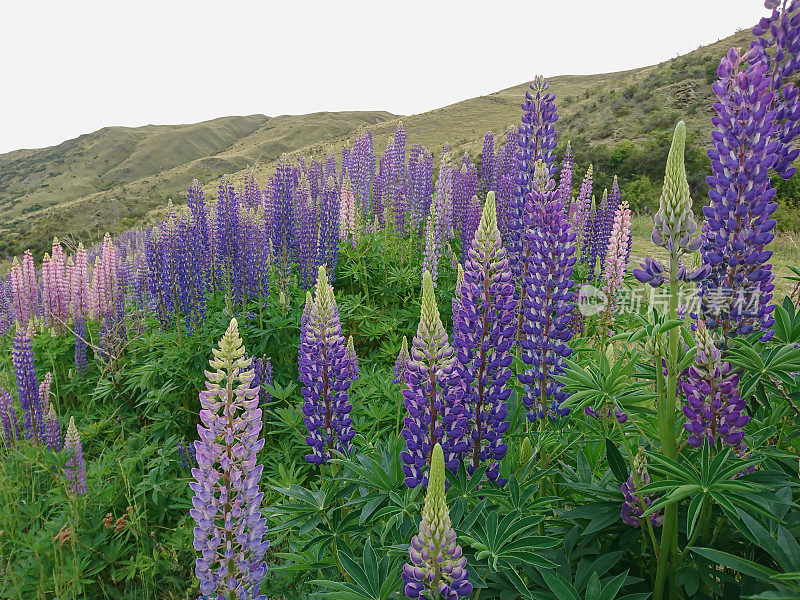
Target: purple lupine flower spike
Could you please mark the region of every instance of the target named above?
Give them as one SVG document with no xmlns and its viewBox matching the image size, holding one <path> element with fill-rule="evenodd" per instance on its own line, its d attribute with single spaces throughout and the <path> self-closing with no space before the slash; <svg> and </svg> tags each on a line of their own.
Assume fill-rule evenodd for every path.
<svg viewBox="0 0 800 600">
<path fill-rule="evenodd" d="M 696 330 L 696 349 L 695 364 L 688 369 L 688 373 L 681 386 L 686 395 L 686 402 L 682 409 L 688 421 L 683 425 L 689 435 L 688 442 L 694 448 L 701 446 L 706 439 L 711 447 L 718 441 L 725 445 L 732 446 L 738 449 L 744 438 L 743 428 L 751 418 L 744 412 L 746 405 L 740 394 L 738 386 L 739 378 L 738 374 L 732 372 L 732 364 L 721 360 L 721 354 L 703 321 L 699 321 Z"/>
<path fill-rule="evenodd" d="M 63 446 L 60 423 L 56 412 L 52 403 L 51 402 L 46 418 L 46 429 L 47 445 L 50 450 L 55 451 L 60 451 Z"/>
<path fill-rule="evenodd" d="M 456 370 L 456 357 L 440 318 L 430 273 L 426 271 L 423 278 L 420 322 L 410 350 L 406 386 L 403 392 L 408 415 L 404 420 L 403 437 L 406 442 L 406 450 L 401 452 L 406 485 L 411 488 L 427 484 L 431 453 L 436 443 L 441 443 L 445 453 L 446 467 L 455 473 L 460 463 L 459 456 L 467 449 L 463 408 L 463 390 Z"/>
<path fill-rule="evenodd" d="M 43 409 L 39 391 L 39 383 L 37 378 L 30 338 L 23 336 L 17 336 L 14 340 L 12 356 L 16 377 L 19 401 L 22 409 L 23 429 L 26 439 L 38 442 L 44 442 L 46 438 Z"/>
<path fill-rule="evenodd" d="M 514 341 L 516 304 L 510 268 L 497 226 L 495 192 L 488 192 L 480 223 L 466 260 L 462 283 L 456 291 L 460 298 L 457 312 L 454 317 L 454 343 L 459 363 L 458 370 L 466 390 L 465 405 L 469 423 L 467 460 L 470 474 L 482 463 L 489 463 L 485 476 L 501 485 L 505 485 L 505 479 L 499 478 L 499 463 L 508 451 L 502 437 L 508 427 L 506 402 L 512 391 L 505 385 L 511 375 L 511 347 Z"/>
<path fill-rule="evenodd" d="M 775 133 L 776 111 L 771 109 L 776 93 L 771 90 L 766 62 L 749 62 L 757 54 L 756 47 L 742 57 L 733 47 L 722 60 L 717 72 L 720 78 L 712 87 L 719 101 L 714 104 L 716 115 L 712 118 L 714 147 L 707 152 L 711 161 L 712 175 L 708 177 L 710 204 L 702 208 L 706 218 L 705 243 L 702 250 L 704 262 L 710 265 L 711 275 L 704 281 L 700 291 L 702 317 L 712 329 L 722 328 L 725 344 L 729 337 L 761 331 L 764 342 L 772 336 L 774 275 L 770 261 L 772 253 L 767 247 L 774 237 L 775 220 L 772 216 L 777 207 L 774 199 L 776 192 L 767 173 L 775 164 L 781 144 Z"/>
<path fill-rule="evenodd" d="M 74 496 L 80 496 L 85 494 L 87 489 L 86 483 L 85 460 L 84 460 L 81 440 L 74 421 L 74 417 L 71 416 L 64 443 L 63 451 L 69 455 L 68 459 L 65 466 L 65 474 L 67 481 L 67 488 L 70 494 Z"/>
<path fill-rule="evenodd" d="M 527 195 L 533 191 L 534 165 L 539 161 L 543 161 L 550 177 L 555 175 L 556 122 L 558 117 L 553 94 L 549 93 L 549 82 L 539 75 L 530 85 L 530 91 L 526 92 L 525 99 L 521 106 L 523 110 L 522 121 L 517 138 L 518 149 L 516 155 L 515 193 L 510 212 L 508 226 L 508 239 L 506 243 L 510 263 L 515 280 L 521 288 L 529 252 L 525 245 L 525 207 Z"/>
<path fill-rule="evenodd" d="M 191 470 L 193 479 L 189 486 L 194 493 L 190 514 L 195 521 L 193 547 L 200 554 L 195 563 L 195 573 L 199 580 L 201 597 L 211 599 L 232 597 L 250 600 L 267 600 L 259 591 L 267 571 L 265 556 L 270 541 L 264 539 L 267 522 L 260 511 L 263 498 L 259 485 L 263 467 L 257 464 L 257 454 L 265 444 L 261 434 L 262 417 L 257 390 L 251 386 L 254 375 L 250 359 L 244 358 L 245 351 L 236 319 L 232 319 L 209 364 L 213 371 L 206 371 L 206 389 L 200 392 L 200 423 L 197 428 L 200 439 L 194 443 L 197 466 Z"/>
<path fill-rule="evenodd" d="M 522 359 L 527 368 L 517 376 L 527 391 L 523 399 L 528 409 L 528 418 L 532 421 L 566 415 L 570 410 L 559 407 L 568 396 L 554 376 L 563 374 L 565 360 L 573 351 L 567 344 L 573 335 L 569 327 L 574 308 L 571 276 L 575 263 L 575 234 L 566 219 L 558 192 L 545 164 L 541 161 L 536 167 L 536 185 L 526 200 L 526 243 L 532 249 L 523 281 L 527 293 L 523 304 Z"/>
<path fill-rule="evenodd" d="M 574 162 L 573 152 L 569 141 L 567 141 L 565 152 L 563 159 L 560 173 L 559 188 L 559 196 L 563 205 L 565 208 L 570 206 L 572 191 L 572 185 Z"/>
<path fill-rule="evenodd" d="M 780 140 L 780 145 L 776 152 L 777 158 L 772 169 L 786 181 L 793 176 L 796 169 L 792 166 L 800 153 L 794 141 L 800 133 L 800 90 L 788 80 L 800 67 L 800 6 L 796 0 L 789 2 L 780 2 L 776 0 L 766 0 L 765 7 L 772 12 L 769 17 L 763 17 L 751 32 L 759 39 L 751 42 L 751 48 L 754 52 L 753 61 L 759 61 L 766 64 L 770 83 L 770 88 L 774 93 L 771 107 L 776 113 L 774 132 L 775 139 Z"/>
<path fill-rule="evenodd" d="M 348 377 L 352 383 L 358 380 L 360 374 L 359 367 L 359 361 L 354 346 L 353 336 L 351 334 L 348 338 L 346 349 L 346 356 L 348 363 Z"/>
<path fill-rule="evenodd" d="M 635 528 L 640 527 L 642 514 L 654 501 L 649 495 L 639 494 L 637 490 L 651 483 L 646 457 L 642 448 L 634 459 L 634 469 L 627 481 L 622 484 L 621 488 L 624 498 L 621 515 L 623 521 Z M 659 510 L 648 516 L 653 527 L 657 527 L 663 524 L 663 512 Z"/>
<path fill-rule="evenodd" d="M 401 347 L 394 365 L 394 372 L 393 383 L 401 385 L 404 385 L 407 375 L 407 364 L 410 359 L 410 354 L 409 354 L 407 338 L 404 336 L 401 343 Z"/>
<path fill-rule="evenodd" d="M 12 447 L 20 438 L 19 425 L 17 415 L 12 403 L 11 395 L 6 391 L 0 388 L 0 423 L 2 424 L 4 445 L 8 448 Z"/>
<path fill-rule="evenodd" d="M 422 517 L 417 535 L 413 536 L 409 549 L 410 563 L 405 564 L 401 575 L 404 585 L 404 592 L 409 599 L 434 600 L 438 598 L 453 600 L 471 594 L 473 587 L 469 580 L 469 573 L 466 569 L 466 559 L 463 555 L 450 519 L 446 498 L 445 462 L 442 447 L 437 442 L 432 451 L 430 477 L 422 511 Z"/>
<path fill-rule="evenodd" d="M 348 391 L 351 384 L 346 344 L 342 334 L 339 314 L 332 288 L 328 283 L 325 267 L 320 266 L 313 301 L 309 308 L 308 320 L 302 329 L 299 350 L 299 370 L 303 396 L 305 401 L 303 407 L 304 421 L 310 433 L 305 439 L 313 452 L 305 457 L 311 464 L 324 464 L 331 458 L 334 450 L 341 453 L 349 453 L 354 435 Z"/>
</svg>

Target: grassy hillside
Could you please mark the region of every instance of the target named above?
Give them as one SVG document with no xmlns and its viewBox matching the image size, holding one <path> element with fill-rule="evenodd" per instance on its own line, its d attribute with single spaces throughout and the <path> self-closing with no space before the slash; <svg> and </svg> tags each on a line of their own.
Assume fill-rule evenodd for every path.
<svg viewBox="0 0 800 600">
<path fill-rule="evenodd" d="M 216 181 L 225 173 L 237 180 L 251 167 L 263 185 L 280 154 L 320 156 L 350 143 L 360 128 L 371 128 L 375 137 L 376 151 L 380 152 L 401 118 L 385 112 L 343 112 L 269 118 L 264 116 L 230 117 L 193 125 L 132 128 L 107 128 L 48 149 L 15 151 L 0 158 L 0 257 L 20 252 L 27 247 L 42 249 L 53 235 L 97 239 L 105 231 L 119 231 L 145 219 L 172 197 L 177 203 L 193 177 L 207 185 L 207 193 L 213 195 Z M 710 139 L 711 89 L 720 57 L 733 45 L 747 46 L 751 35 L 745 31 L 667 62 L 629 71 L 591 75 L 568 75 L 549 78 L 561 117 L 558 123 L 561 146 L 569 138 L 576 155 L 576 170 L 583 172 L 591 161 L 595 166 L 596 189 L 610 186 L 612 175 L 619 174 L 624 194 L 636 209 L 647 209 L 657 198 L 668 146 L 669 131 L 679 118 L 686 120 L 690 135 L 687 164 L 695 198 L 703 198 L 707 162 L 704 151 Z M 436 152 L 447 142 L 456 154 L 467 152 L 475 158 L 480 155 L 483 133 L 495 130 L 497 145 L 508 127 L 519 123 L 520 104 L 528 84 L 523 84 L 420 114 L 402 118 L 410 143 L 421 143 Z"/>
</svg>

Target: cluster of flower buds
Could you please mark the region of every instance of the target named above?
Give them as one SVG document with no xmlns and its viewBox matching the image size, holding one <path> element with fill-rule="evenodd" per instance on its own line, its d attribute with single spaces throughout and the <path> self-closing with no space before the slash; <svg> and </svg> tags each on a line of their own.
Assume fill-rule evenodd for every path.
<svg viewBox="0 0 800 600">
<path fill-rule="evenodd" d="M 626 482 L 622 484 L 621 489 L 624 499 L 621 511 L 621 516 L 624 522 L 635 528 L 641 525 L 642 514 L 653 504 L 654 500 L 648 495 L 639 493 L 636 491 L 652 482 L 647 467 L 647 461 L 643 449 L 640 449 L 634 460 L 634 469 Z M 663 515 L 660 510 L 649 515 L 650 522 L 653 528 L 663 524 Z"/>
<path fill-rule="evenodd" d="M 684 253 L 697 251 L 702 246 L 702 238 L 698 233 L 692 210 L 692 201 L 685 170 L 684 157 L 686 138 L 686 128 L 684 122 L 680 121 L 675 128 L 667 160 L 664 182 L 651 239 L 655 245 L 664 247 L 670 254 L 678 257 Z M 633 275 L 642 283 L 657 287 L 665 280 L 667 270 L 657 260 L 647 256 L 640 269 L 633 269 Z M 696 283 L 704 279 L 710 273 L 710 265 L 704 265 L 691 272 L 682 269 L 676 276 L 679 280 Z"/>
<path fill-rule="evenodd" d="M 413 599 L 434 600 L 440 598 L 452 600 L 471 594 L 473 586 L 469 581 L 469 573 L 466 569 L 466 558 L 457 542 L 456 533 L 452 526 L 446 499 L 445 482 L 445 462 L 442 447 L 438 443 L 433 447 L 428 486 L 422 511 L 422 517 L 417 535 L 413 536 L 409 549 L 410 563 L 404 564 L 402 575 L 406 597 Z"/>
</svg>

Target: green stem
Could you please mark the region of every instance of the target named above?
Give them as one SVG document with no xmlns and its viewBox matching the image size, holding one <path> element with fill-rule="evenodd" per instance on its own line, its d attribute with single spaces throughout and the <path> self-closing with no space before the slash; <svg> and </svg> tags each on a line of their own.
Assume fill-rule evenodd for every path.
<svg viewBox="0 0 800 600">
<path fill-rule="evenodd" d="M 665 508 L 661 542 L 653 600 L 662 600 L 665 596 L 666 585 L 669 581 L 670 590 L 669 597 L 675 599 L 677 590 L 674 584 L 677 564 L 676 558 L 678 531 L 678 503 L 673 503 Z M 659 414 L 662 453 L 665 457 L 675 460 L 677 456 L 677 449 L 675 429 L 675 417 L 679 332 L 679 328 L 673 328 L 669 331 L 666 391 L 663 414 Z M 677 277 L 679 267 L 677 253 L 673 251 L 670 255 L 670 281 L 669 320 L 677 319 L 677 310 L 679 291 L 679 284 Z M 661 364 L 656 364 L 657 372 L 661 369 Z"/>
</svg>

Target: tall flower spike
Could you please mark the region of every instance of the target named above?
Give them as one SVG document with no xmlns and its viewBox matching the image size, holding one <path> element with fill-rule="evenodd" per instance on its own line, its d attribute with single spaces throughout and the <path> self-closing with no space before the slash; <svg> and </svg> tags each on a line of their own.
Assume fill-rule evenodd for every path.
<svg viewBox="0 0 800 600">
<path fill-rule="evenodd" d="M 441 244 L 442 238 L 437 237 L 440 233 L 439 215 L 437 211 L 437 207 L 440 201 L 438 197 L 431 203 L 430 213 L 428 217 L 425 229 L 425 245 L 422 268 L 423 272 L 430 272 L 434 287 L 436 286 L 438 277 L 438 266 L 441 253 Z"/>
<path fill-rule="evenodd" d="M 684 163 L 684 151 L 686 139 L 686 126 L 681 120 L 676 126 L 667 160 L 663 188 L 651 238 L 655 245 L 662 246 L 670 253 L 678 257 L 686 252 L 693 252 L 699 249 L 702 243 L 702 237 L 698 234 L 692 211 L 692 203 Z M 665 280 L 665 268 L 655 259 L 647 256 L 639 269 L 633 269 L 633 275 L 641 282 L 656 287 Z M 684 270 L 677 274 L 679 279 L 698 283 L 709 274 L 709 266 L 705 265 L 690 273 Z"/>
<path fill-rule="evenodd" d="M 524 401 L 529 410 L 528 417 L 530 421 L 567 415 L 570 409 L 560 409 L 561 403 L 568 397 L 561 384 L 553 377 L 564 373 L 564 361 L 573 351 L 567 344 L 572 336 L 569 326 L 574 308 L 571 276 L 576 261 L 574 244 L 576 235 L 566 220 L 558 193 L 544 163 L 538 163 L 536 170 L 536 186 L 526 200 L 526 243 L 531 249 L 531 255 L 527 265 L 523 282 L 526 292 L 523 308 L 523 336 L 520 342 L 525 371 L 518 374 L 518 378 L 525 388 Z"/>
<path fill-rule="evenodd" d="M 437 444 L 433 448 L 430 472 L 430 479 L 425 498 L 418 535 L 413 536 L 409 549 L 410 562 L 404 565 L 402 575 L 405 593 L 408 598 L 432 600 L 439 598 L 450 600 L 469 595 L 472 591 L 472 586 L 469 582 L 469 573 L 466 569 L 466 558 L 457 542 L 456 533 L 451 524 L 445 493 L 445 466 L 444 455 L 441 445 Z"/>
<path fill-rule="evenodd" d="M 543 162 L 550 178 L 555 176 L 557 168 L 555 164 L 556 130 L 555 126 L 558 116 L 553 94 L 549 93 L 549 82 L 538 75 L 530 85 L 530 90 L 525 93 L 525 101 L 521 106 L 523 112 L 517 140 L 519 147 L 517 153 L 516 191 L 511 209 L 511 218 L 508 225 L 508 236 L 507 247 L 512 270 L 519 286 L 523 287 L 521 282 L 529 255 L 525 240 L 525 207 L 527 195 L 533 191 L 535 176 L 534 172 L 536 163 Z"/>
<path fill-rule="evenodd" d="M 41 442 L 45 440 L 45 429 L 42 402 L 39 392 L 39 383 L 37 377 L 30 338 L 23 336 L 17 336 L 14 340 L 12 356 L 12 360 L 15 372 L 19 399 L 22 410 L 23 429 L 26 439 Z"/>
<path fill-rule="evenodd" d="M 252 387 L 253 374 L 252 359 L 244 359 L 245 352 L 236 319 L 232 319 L 209 364 L 213 371 L 206 371 L 206 389 L 200 393 L 200 423 L 197 427 L 199 438 L 194 445 L 198 467 L 191 469 L 193 480 L 189 485 L 194 493 L 190 514 L 197 524 L 194 530 L 194 549 L 200 553 L 195 564 L 195 573 L 200 582 L 200 591 L 203 598 L 233 598 L 249 600 L 267 600 L 259 592 L 268 568 L 264 559 L 269 543 L 265 538 L 266 520 L 261 513 L 262 494 L 259 485 L 263 467 L 257 464 L 257 454 L 265 444 L 261 436 L 262 412 L 259 406 L 258 390 Z"/>
<path fill-rule="evenodd" d="M 423 278 L 420 322 L 410 350 L 406 386 L 403 392 L 408 415 L 404 420 L 403 436 L 407 449 L 401 452 L 406 486 L 413 487 L 427 484 L 431 453 L 436 443 L 441 443 L 445 453 L 447 467 L 455 473 L 460 463 L 459 456 L 468 448 L 464 439 L 463 390 L 456 371 L 456 357 L 440 318 L 430 273 L 426 271 Z"/>
<path fill-rule="evenodd" d="M 80 436 L 75 425 L 74 417 L 71 417 L 67 431 L 64 446 L 64 451 L 69 457 L 65 466 L 65 474 L 67 482 L 67 488 L 70 494 L 74 496 L 84 495 L 86 492 L 86 480 L 85 463 Z"/>
<path fill-rule="evenodd" d="M 604 283 L 603 291 L 606 297 L 606 306 L 601 316 L 601 320 L 607 334 L 612 335 L 615 316 L 617 295 L 622 286 L 627 263 L 627 259 L 630 251 L 631 213 L 627 202 L 623 202 L 616 210 L 609 241 L 605 255 L 604 273 L 603 277 Z"/>
<path fill-rule="evenodd" d="M 305 457 L 311 464 L 324 464 L 331 458 L 334 450 L 341 453 L 349 452 L 354 435 L 348 391 L 351 384 L 346 344 L 341 332 L 340 318 L 332 288 L 328 283 L 325 267 L 320 266 L 314 296 L 307 322 L 301 333 L 299 349 L 299 372 L 302 385 L 304 422 L 310 433 L 305 439 L 313 452 Z"/>
<path fill-rule="evenodd" d="M 681 386 L 687 398 L 682 410 L 688 421 L 683 425 L 689 435 L 688 442 L 692 447 L 700 447 L 706 439 L 711 447 L 719 440 L 726 445 L 732 446 L 738 450 L 743 442 L 743 428 L 751 418 L 744 412 L 746 405 L 740 394 L 738 386 L 739 378 L 738 374 L 732 372 L 732 365 L 721 360 L 721 355 L 703 321 L 699 321 L 696 330 L 696 349 L 695 364 L 688 369 L 688 374 Z"/>
<path fill-rule="evenodd" d="M 359 367 L 359 361 L 354 346 L 353 336 L 351 334 L 348 338 L 346 349 L 346 356 L 348 363 L 348 377 L 352 383 L 358 380 L 360 374 Z"/>
<path fill-rule="evenodd" d="M 460 296 L 460 308 L 454 319 L 454 343 L 459 363 L 458 370 L 466 390 L 465 404 L 469 427 L 468 469 L 471 474 L 482 463 L 487 462 L 486 476 L 501 485 L 505 485 L 505 479 L 499 479 L 499 462 L 507 452 L 507 444 L 503 442 L 503 434 L 508 428 L 506 401 L 512 392 L 505 385 L 511 375 L 511 350 L 516 330 L 514 288 L 510 269 L 497 225 L 495 198 L 494 192 L 488 192 L 479 226 L 469 250 L 463 277 L 463 283 L 457 291 Z"/>
<path fill-rule="evenodd" d="M 407 374 L 407 364 L 410 359 L 408 347 L 407 337 L 403 336 L 400 350 L 394 365 L 394 374 L 393 383 L 398 384 L 402 386 L 405 383 Z"/>
<path fill-rule="evenodd" d="M 770 261 L 772 253 L 767 247 L 774 237 L 775 220 L 772 216 L 778 205 L 774 201 L 776 191 L 771 182 L 768 171 L 777 160 L 780 143 L 775 136 L 776 111 L 771 109 L 775 97 L 764 62 L 747 63 L 754 50 L 741 57 L 733 47 L 722 60 L 718 70 L 719 81 L 712 87 L 719 101 L 714 104 L 716 115 L 712 118 L 714 147 L 707 152 L 711 161 L 712 175 L 708 177 L 710 205 L 703 207 L 707 225 L 703 250 L 704 262 L 710 263 L 712 272 L 701 288 L 701 313 L 711 328 L 722 328 L 724 343 L 730 337 L 760 330 L 765 341 L 772 336 L 774 275 Z"/>
<path fill-rule="evenodd" d="M 50 450 L 55 451 L 60 451 L 63 446 L 63 442 L 61 434 L 61 426 L 56 412 L 52 403 L 50 403 L 46 418 L 46 425 L 47 445 Z"/>
<path fill-rule="evenodd" d="M 6 447 L 10 448 L 20 439 L 20 435 L 17 415 L 12 403 L 11 395 L 6 391 L 0 388 L 0 420 L 3 430 L 3 440 Z"/>
<path fill-rule="evenodd" d="M 681 120 L 675 127 L 672 144 L 668 155 L 663 188 L 658 210 L 655 216 L 655 223 L 651 237 L 654 244 L 665 247 L 669 253 L 673 250 L 693 252 L 699 249 L 702 240 L 697 235 L 697 229 L 692 210 L 692 201 L 685 170 L 684 156 L 686 137 L 686 126 Z"/>
<path fill-rule="evenodd" d="M 569 141 L 567 141 L 565 152 L 562 163 L 560 175 L 559 192 L 559 196 L 564 207 L 570 206 L 572 185 L 574 161 L 573 152 Z"/>
</svg>

